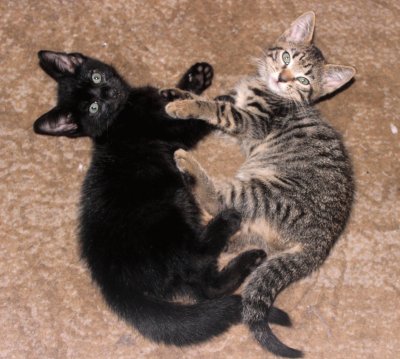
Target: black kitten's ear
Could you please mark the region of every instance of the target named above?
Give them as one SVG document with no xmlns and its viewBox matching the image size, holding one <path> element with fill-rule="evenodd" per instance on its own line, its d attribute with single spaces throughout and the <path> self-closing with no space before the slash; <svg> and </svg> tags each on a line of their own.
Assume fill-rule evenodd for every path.
<svg viewBox="0 0 400 359">
<path fill-rule="evenodd" d="M 38 134 L 54 136 L 58 136 L 77 137 L 84 136 L 77 122 L 73 118 L 72 114 L 68 112 L 59 109 L 56 107 L 51 110 L 43 115 L 35 121 L 34 126 L 34 131 Z"/>
<path fill-rule="evenodd" d="M 42 50 L 38 52 L 38 56 L 40 60 L 40 65 L 45 72 L 56 80 L 64 76 L 74 74 L 78 66 L 82 65 L 86 58 L 85 56 L 79 53 L 69 53 L 71 54 L 63 53 Z"/>
</svg>

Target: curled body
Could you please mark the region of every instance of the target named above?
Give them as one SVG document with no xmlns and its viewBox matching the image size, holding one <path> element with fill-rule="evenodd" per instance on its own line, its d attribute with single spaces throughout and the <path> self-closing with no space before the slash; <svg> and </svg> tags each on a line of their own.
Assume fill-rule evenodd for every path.
<svg viewBox="0 0 400 359">
<path fill-rule="evenodd" d="M 266 249 L 269 259 L 252 273 L 244 289 L 243 317 L 257 340 L 266 348 L 276 354 L 289 357 L 302 356 L 301 352 L 286 346 L 275 337 L 267 323 L 268 313 L 278 293 L 292 283 L 308 275 L 324 262 L 334 244 L 344 229 L 350 214 L 353 200 L 354 186 L 351 163 L 340 134 L 324 120 L 313 104 L 320 98 L 338 89 L 350 80 L 355 72 L 352 67 L 327 64 L 321 52 L 312 42 L 315 19 L 314 13 L 310 12 L 298 17 L 259 61 L 257 75 L 242 79 L 232 91 L 213 100 L 193 96 L 171 102 L 166 107 L 167 113 L 176 118 L 199 118 L 237 139 L 246 157 L 245 161 L 233 178 L 212 178 L 191 154 L 180 149 L 174 154 L 178 169 L 195 177 L 195 195 L 201 206 L 214 215 L 224 208 L 235 208 L 242 216 L 241 231 L 230 244 L 231 251 L 245 248 L 249 246 Z M 164 89 L 162 93 L 170 93 L 172 89 Z M 179 98 L 180 91 L 176 90 L 175 97 Z"/>
</svg>

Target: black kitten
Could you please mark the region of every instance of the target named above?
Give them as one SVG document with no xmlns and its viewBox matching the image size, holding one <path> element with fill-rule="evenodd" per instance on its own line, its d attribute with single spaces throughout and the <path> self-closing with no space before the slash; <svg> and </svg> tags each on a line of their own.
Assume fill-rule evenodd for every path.
<svg viewBox="0 0 400 359">
<path fill-rule="evenodd" d="M 94 144 L 92 161 L 83 185 L 80 218 L 80 240 L 82 255 L 110 307 L 147 337 L 167 344 L 184 345 L 200 342 L 219 334 L 241 319 L 241 297 L 232 294 L 246 277 L 266 256 L 262 250 L 247 251 L 234 258 L 221 272 L 217 268 L 217 258 L 231 236 L 240 226 L 240 218 L 235 211 L 220 212 L 206 227 L 201 224 L 199 210 L 174 163 L 173 154 L 179 147 L 190 148 L 211 131 L 209 126 L 197 120 L 182 121 L 170 119 L 164 111 L 166 100 L 153 87 L 131 88 L 111 66 L 78 53 L 71 54 L 39 51 L 40 64 L 44 71 L 58 82 L 58 105 L 35 122 L 34 131 L 40 134 L 72 137 L 90 136 Z M 181 88 L 199 94 L 211 84 L 212 68 L 206 62 L 193 66 L 180 81 Z M 272 312 L 271 321 L 286 325 L 290 324 L 287 315 L 277 309 Z M 189 295 L 197 300 L 197 304 L 184 304 L 169 302 L 177 295 Z"/>
</svg>

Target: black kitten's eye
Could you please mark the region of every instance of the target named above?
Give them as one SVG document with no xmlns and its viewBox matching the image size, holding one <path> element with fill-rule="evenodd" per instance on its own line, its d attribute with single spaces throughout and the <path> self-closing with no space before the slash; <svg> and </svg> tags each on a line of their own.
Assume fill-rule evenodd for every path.
<svg viewBox="0 0 400 359">
<path fill-rule="evenodd" d="M 102 81 L 102 77 L 100 73 L 98 72 L 93 72 L 92 76 L 91 76 L 93 83 L 98 84 Z"/>
<path fill-rule="evenodd" d="M 92 114 L 94 114 L 98 112 L 99 108 L 99 106 L 97 102 L 92 103 L 89 107 L 89 112 Z"/>
</svg>

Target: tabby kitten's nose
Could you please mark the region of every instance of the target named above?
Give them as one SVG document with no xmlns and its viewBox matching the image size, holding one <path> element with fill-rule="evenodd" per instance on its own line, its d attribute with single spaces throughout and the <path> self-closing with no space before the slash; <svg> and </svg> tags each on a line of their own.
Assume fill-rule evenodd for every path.
<svg viewBox="0 0 400 359">
<path fill-rule="evenodd" d="M 281 82 L 287 82 L 293 80 L 293 78 L 294 78 L 292 74 L 289 70 L 285 69 L 279 74 L 278 81 Z"/>
</svg>

